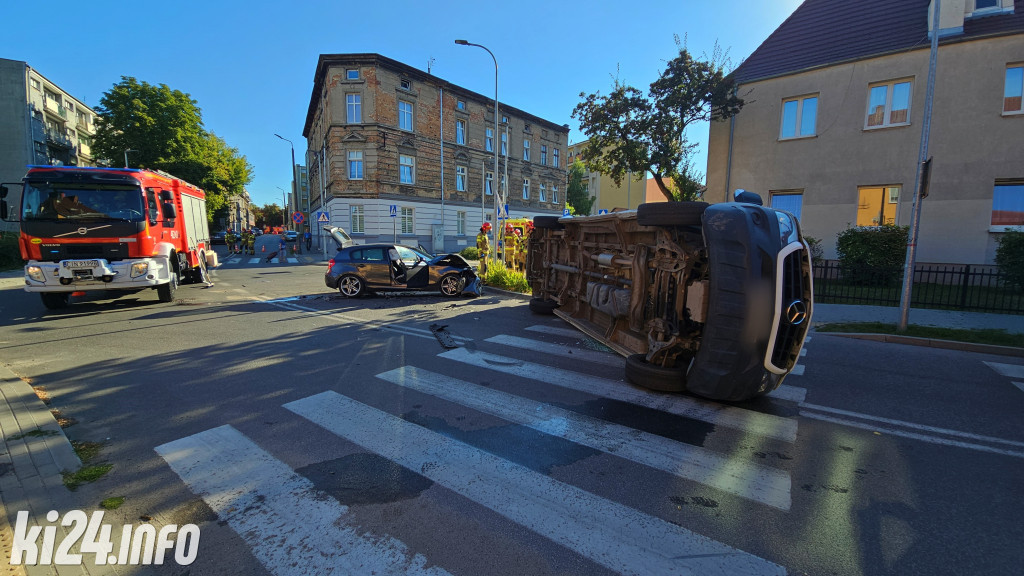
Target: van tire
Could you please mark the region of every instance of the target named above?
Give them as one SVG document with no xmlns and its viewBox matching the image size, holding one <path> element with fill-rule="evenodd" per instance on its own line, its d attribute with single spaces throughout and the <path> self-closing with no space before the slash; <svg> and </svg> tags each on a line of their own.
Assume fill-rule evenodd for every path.
<svg viewBox="0 0 1024 576">
<path fill-rule="evenodd" d="M 669 392 L 680 392 L 686 389 L 686 367 L 673 367 L 667 368 L 648 363 L 644 354 L 634 354 L 626 357 L 625 375 L 628 382 L 651 390 Z"/>
<path fill-rule="evenodd" d="M 532 298 L 529 302 L 529 307 L 530 311 L 536 314 L 547 315 L 552 315 L 559 304 L 553 300 L 537 298 Z"/>
</svg>

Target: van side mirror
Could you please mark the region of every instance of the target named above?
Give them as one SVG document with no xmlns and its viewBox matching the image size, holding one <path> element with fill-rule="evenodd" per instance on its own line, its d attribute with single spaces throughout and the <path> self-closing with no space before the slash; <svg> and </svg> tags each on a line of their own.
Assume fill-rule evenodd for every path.
<svg viewBox="0 0 1024 576">
<path fill-rule="evenodd" d="M 760 206 L 763 206 L 763 199 L 758 194 L 742 189 L 736 189 L 734 193 L 734 200 L 737 202 L 752 204 Z"/>
</svg>

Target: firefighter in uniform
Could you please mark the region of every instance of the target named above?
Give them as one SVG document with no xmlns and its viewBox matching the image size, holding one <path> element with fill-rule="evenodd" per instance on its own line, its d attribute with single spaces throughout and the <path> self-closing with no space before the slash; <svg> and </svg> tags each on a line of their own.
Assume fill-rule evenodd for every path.
<svg viewBox="0 0 1024 576">
<path fill-rule="evenodd" d="M 490 250 L 488 237 L 485 228 L 481 227 L 479 233 L 476 238 L 476 245 L 479 252 L 480 265 L 480 269 L 479 271 L 481 275 L 486 274 L 487 270 L 487 262 Z"/>
<path fill-rule="evenodd" d="M 255 247 L 254 249 L 255 241 L 255 236 L 250 229 L 250 231 L 247 231 L 246 239 L 246 243 L 247 251 L 249 255 L 255 255 Z"/>
<path fill-rule="evenodd" d="M 235 245 L 236 239 L 235 235 L 232 230 L 228 230 L 225 234 L 225 239 L 227 246 L 229 255 L 234 253 L 235 249 Z"/>
</svg>

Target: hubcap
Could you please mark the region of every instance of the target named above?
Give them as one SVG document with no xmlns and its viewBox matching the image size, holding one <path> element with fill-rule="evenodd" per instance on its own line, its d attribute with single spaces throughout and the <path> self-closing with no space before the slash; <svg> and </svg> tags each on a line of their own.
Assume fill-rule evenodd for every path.
<svg viewBox="0 0 1024 576">
<path fill-rule="evenodd" d="M 360 287 L 360 280 L 350 277 L 342 279 L 341 284 L 341 290 L 343 294 L 350 297 L 358 294 Z"/>
<path fill-rule="evenodd" d="M 457 290 L 457 279 L 454 277 L 448 277 L 443 280 L 442 285 L 442 291 L 447 295 L 454 295 Z"/>
</svg>

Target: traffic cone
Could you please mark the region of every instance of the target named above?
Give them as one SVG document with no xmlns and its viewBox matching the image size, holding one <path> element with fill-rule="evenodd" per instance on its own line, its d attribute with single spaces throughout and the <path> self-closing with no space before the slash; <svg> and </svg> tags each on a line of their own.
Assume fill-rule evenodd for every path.
<svg viewBox="0 0 1024 576">
<path fill-rule="evenodd" d="M 266 249 L 265 244 L 262 248 L 262 252 L 265 253 L 266 251 Z"/>
</svg>

